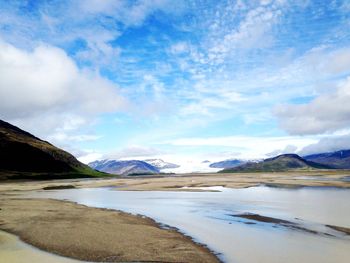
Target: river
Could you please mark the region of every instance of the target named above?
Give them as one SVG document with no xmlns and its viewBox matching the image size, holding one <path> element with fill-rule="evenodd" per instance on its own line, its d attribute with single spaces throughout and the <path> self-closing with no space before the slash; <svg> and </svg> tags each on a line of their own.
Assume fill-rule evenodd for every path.
<svg viewBox="0 0 350 263">
<path fill-rule="evenodd" d="M 308 187 L 297 189 L 283 189 L 260 186 L 241 189 L 229 189 L 221 187 L 214 187 L 207 189 L 215 192 L 190 192 L 186 191 L 178 192 L 152 191 L 120 191 L 116 188 L 101 188 L 73 189 L 35 192 L 32 197 L 52 198 L 72 201 L 89 206 L 114 209 L 150 217 L 163 224 L 178 228 L 182 232 L 192 237 L 196 241 L 204 244 L 217 253 L 222 260 L 226 262 L 249 263 L 254 262 L 266 263 L 278 262 L 293 263 L 297 262 L 320 263 L 327 263 L 331 262 L 344 263 L 350 262 L 350 236 L 325 225 L 350 227 L 350 189 L 322 188 L 314 188 Z"/>
</svg>

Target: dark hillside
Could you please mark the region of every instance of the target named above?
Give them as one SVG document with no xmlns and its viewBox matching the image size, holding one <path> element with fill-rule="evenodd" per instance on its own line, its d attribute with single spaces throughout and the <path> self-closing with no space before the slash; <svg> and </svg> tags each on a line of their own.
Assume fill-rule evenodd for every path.
<svg viewBox="0 0 350 263">
<path fill-rule="evenodd" d="M 0 179 L 15 179 L 19 178 L 44 179 L 63 178 L 86 177 L 102 175 L 102 173 L 98 173 L 79 161 L 71 154 L 56 147 L 49 143 L 38 138 L 27 132 L 20 129 L 19 128 L 1 120 L 0 121 Z"/>
</svg>

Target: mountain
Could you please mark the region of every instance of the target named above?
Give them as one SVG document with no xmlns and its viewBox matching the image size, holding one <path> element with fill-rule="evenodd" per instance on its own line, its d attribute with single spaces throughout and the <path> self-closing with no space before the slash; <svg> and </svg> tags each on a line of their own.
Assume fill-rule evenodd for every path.
<svg viewBox="0 0 350 263">
<path fill-rule="evenodd" d="M 232 168 L 243 164 L 247 162 L 245 162 L 241 160 L 235 159 L 231 159 L 233 160 L 226 160 L 218 162 L 213 163 L 209 165 L 209 167 L 214 168 L 222 168 L 226 169 L 227 168 Z"/>
<path fill-rule="evenodd" d="M 152 174 L 156 174 L 160 173 L 159 169 L 156 167 L 150 164 L 143 161 L 135 160 L 120 161 L 116 160 L 103 160 L 101 161 L 96 161 L 89 163 L 89 166 L 94 169 L 100 171 L 113 174 L 122 175 L 133 175 Z"/>
<path fill-rule="evenodd" d="M 160 170 L 165 169 L 169 169 L 178 168 L 181 166 L 173 163 L 166 162 L 161 159 L 148 159 L 143 161 L 146 162 L 151 165 L 159 169 Z"/>
<path fill-rule="evenodd" d="M 0 179 L 43 179 L 66 178 L 101 176 L 103 174 L 93 170 L 84 164 L 80 162 L 71 154 L 58 148 L 47 142 L 42 140 L 27 132 L 7 122 L 0 120 Z"/>
<path fill-rule="evenodd" d="M 306 160 L 299 156 L 295 154 L 284 154 L 272 158 L 266 159 L 260 162 L 249 162 L 245 164 L 232 168 L 225 169 L 219 172 L 278 172 L 296 170 L 303 170 L 326 169 L 332 169 L 333 167 L 316 163 Z"/>
<path fill-rule="evenodd" d="M 309 161 L 325 165 L 333 166 L 334 168 L 341 169 L 350 169 L 350 150 L 341 150 L 339 151 L 331 152 L 316 154 L 304 156 L 303 158 Z"/>
</svg>

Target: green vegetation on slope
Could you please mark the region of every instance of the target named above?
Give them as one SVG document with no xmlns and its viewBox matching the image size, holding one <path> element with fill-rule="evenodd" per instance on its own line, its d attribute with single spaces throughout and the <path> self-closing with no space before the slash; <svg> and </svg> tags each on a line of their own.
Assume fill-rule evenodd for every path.
<svg viewBox="0 0 350 263">
<path fill-rule="evenodd" d="M 332 167 L 311 162 L 306 160 L 295 154 L 285 154 L 272 158 L 266 159 L 260 162 L 250 162 L 233 168 L 225 169 L 219 172 L 225 173 L 240 172 L 279 172 L 297 170 L 303 170 L 328 169 L 332 169 Z"/>
</svg>

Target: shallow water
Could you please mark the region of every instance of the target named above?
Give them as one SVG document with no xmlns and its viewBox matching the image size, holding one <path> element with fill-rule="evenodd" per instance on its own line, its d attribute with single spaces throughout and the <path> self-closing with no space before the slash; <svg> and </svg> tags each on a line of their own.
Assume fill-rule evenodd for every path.
<svg viewBox="0 0 350 263">
<path fill-rule="evenodd" d="M 132 213 L 145 215 L 165 224 L 176 227 L 196 240 L 209 246 L 209 248 L 219 253 L 221 258 L 227 262 L 249 263 L 254 262 L 293 262 L 327 263 L 331 262 L 344 263 L 350 262 L 350 237 L 326 227 L 326 224 L 346 227 L 350 227 L 350 190 L 330 188 L 283 189 L 264 187 L 256 187 L 241 189 L 228 189 L 220 187 L 211 190 L 218 190 L 222 192 L 169 192 L 155 191 L 145 192 L 117 191 L 112 188 L 76 189 L 53 191 L 46 191 L 35 193 L 35 197 L 47 197 L 74 201 L 88 206 L 101 207 L 121 210 Z M 275 224 L 256 222 L 231 216 L 247 212 L 290 221 L 304 228 L 322 233 L 316 234 Z"/>
<path fill-rule="evenodd" d="M 78 263 L 84 261 L 79 261 L 59 256 L 49 253 L 45 252 L 27 244 L 23 242 L 17 237 L 13 235 L 7 233 L 3 231 L 0 231 L 0 263 L 26 263 L 30 262 L 41 263 L 48 263 L 46 262 L 55 263 Z"/>
</svg>

